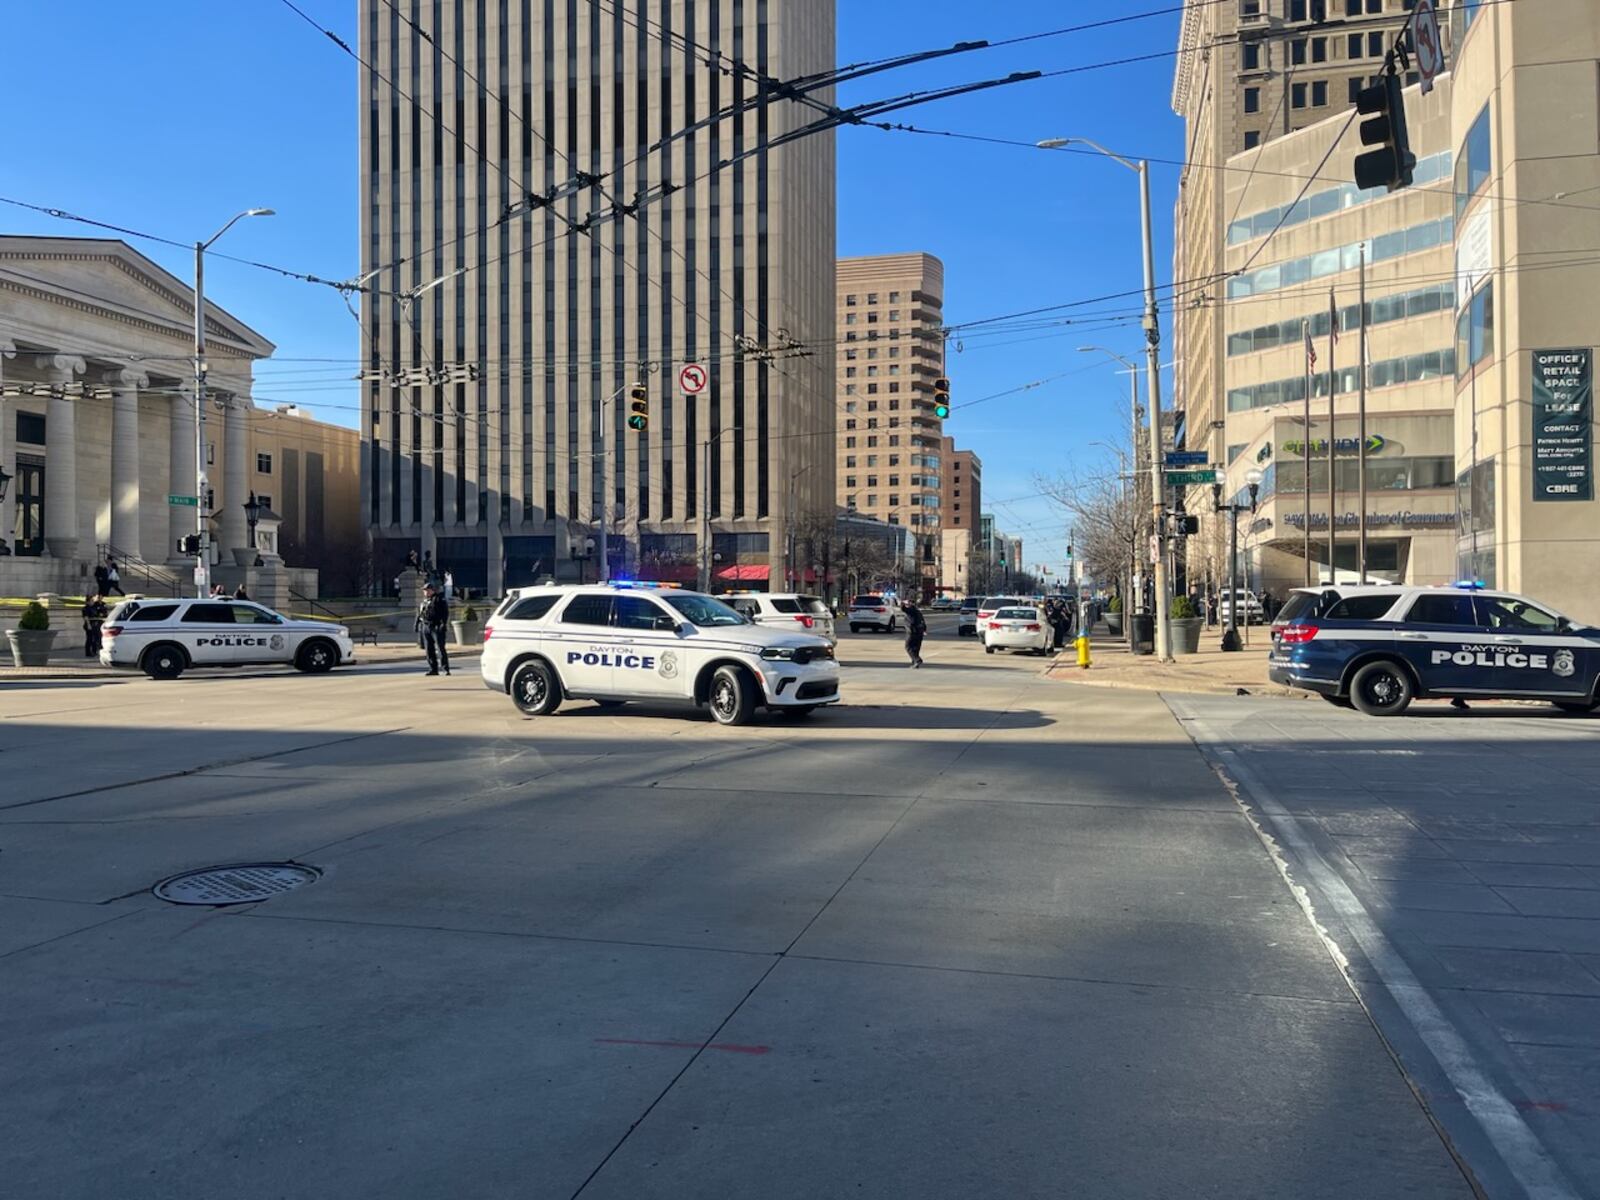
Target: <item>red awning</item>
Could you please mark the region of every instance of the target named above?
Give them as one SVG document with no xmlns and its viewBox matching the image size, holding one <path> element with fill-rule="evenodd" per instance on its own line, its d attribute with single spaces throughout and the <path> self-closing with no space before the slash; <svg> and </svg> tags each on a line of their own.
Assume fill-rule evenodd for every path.
<svg viewBox="0 0 1600 1200">
<path fill-rule="evenodd" d="M 804 582 L 807 584 L 815 584 L 818 580 L 818 576 L 815 568 L 807 568 L 804 573 Z M 827 576 L 827 582 L 831 583 L 835 581 L 835 575 L 830 572 Z"/>
<path fill-rule="evenodd" d="M 735 564 L 716 570 L 715 579 L 722 582 L 766 582 L 770 575 L 770 567 L 766 565 L 744 564 Z"/>
</svg>

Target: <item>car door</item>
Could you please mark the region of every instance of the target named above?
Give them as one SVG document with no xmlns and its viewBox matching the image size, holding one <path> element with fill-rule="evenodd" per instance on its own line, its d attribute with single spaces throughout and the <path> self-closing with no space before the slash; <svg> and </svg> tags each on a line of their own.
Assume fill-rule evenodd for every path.
<svg viewBox="0 0 1600 1200">
<path fill-rule="evenodd" d="M 279 615 L 252 603 L 235 601 L 231 606 L 238 635 L 236 648 L 239 662 L 287 662 L 293 660 L 299 638 L 286 633 L 284 619 Z"/>
<path fill-rule="evenodd" d="M 236 644 L 238 631 L 231 602 L 203 601 L 190 604 L 180 616 L 179 625 L 181 632 L 178 639 L 189 653 L 192 663 L 197 666 L 231 665 L 241 661 L 239 649 Z"/>
<path fill-rule="evenodd" d="M 618 641 L 612 683 L 618 694 L 645 697 L 677 697 L 682 687 L 680 656 L 676 647 L 681 639 L 678 630 L 681 621 L 653 599 L 642 595 L 617 595 L 613 605 L 613 624 Z"/>
<path fill-rule="evenodd" d="M 576 695 L 602 696 L 611 695 L 613 684 L 613 658 L 616 648 L 616 640 L 611 625 L 612 596 L 605 593 L 578 593 L 570 598 L 557 619 L 553 636 L 556 664 L 566 691 Z"/>
<path fill-rule="evenodd" d="M 1587 695 L 1597 667 L 1595 644 L 1586 638 L 1570 634 L 1561 617 L 1519 597 L 1481 593 L 1474 598 L 1480 621 L 1493 647 L 1495 661 L 1506 663 L 1503 673 L 1508 684 L 1518 692 L 1542 695 L 1562 694 Z"/>
<path fill-rule="evenodd" d="M 1420 593 L 1402 618 L 1393 643 L 1413 669 L 1425 690 L 1449 693 L 1464 691 L 1494 694 L 1504 683 L 1494 672 L 1479 663 L 1478 652 L 1487 643 L 1487 631 L 1479 626 L 1471 592 L 1441 590 Z"/>
</svg>

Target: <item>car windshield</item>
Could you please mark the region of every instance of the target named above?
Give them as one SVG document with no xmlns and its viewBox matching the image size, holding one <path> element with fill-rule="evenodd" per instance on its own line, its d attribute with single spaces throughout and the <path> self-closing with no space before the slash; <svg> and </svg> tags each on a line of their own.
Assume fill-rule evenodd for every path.
<svg viewBox="0 0 1600 1200">
<path fill-rule="evenodd" d="M 1034 608 L 1011 607 L 999 610 L 996 614 L 997 619 L 1028 620 L 1037 620 L 1037 612 Z"/>
<path fill-rule="evenodd" d="M 851 607 L 875 607 L 882 606 L 884 602 L 883 597 L 876 595 L 859 595 L 851 601 Z"/>
<path fill-rule="evenodd" d="M 690 593 L 681 593 L 661 597 L 694 626 L 702 628 L 743 625 L 752 623 L 748 619 L 723 602 L 708 596 Z"/>
<path fill-rule="evenodd" d="M 963 610 L 970 609 L 977 609 L 981 602 L 979 598 L 973 597 L 966 597 L 961 602 L 961 607 Z"/>
<path fill-rule="evenodd" d="M 1482 618 L 1482 623 L 1495 630 L 1509 629 L 1536 632 L 1552 632 L 1559 626 L 1559 618 L 1555 615 L 1514 597 L 1478 596 L 1477 601 Z"/>
</svg>

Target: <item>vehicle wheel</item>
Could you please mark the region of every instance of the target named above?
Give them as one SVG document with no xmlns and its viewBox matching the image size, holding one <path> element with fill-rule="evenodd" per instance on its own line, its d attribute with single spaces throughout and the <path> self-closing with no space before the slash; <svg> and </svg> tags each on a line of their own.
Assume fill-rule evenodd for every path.
<svg viewBox="0 0 1600 1200">
<path fill-rule="evenodd" d="M 891 617 L 888 624 L 887 631 L 888 633 L 893 634 L 896 629 L 896 624 L 895 619 Z"/>
<path fill-rule="evenodd" d="M 709 692 L 709 705 L 713 718 L 721 725 L 738 726 L 748 724 L 754 713 L 756 699 L 754 683 L 742 669 L 732 666 L 722 666 L 714 673 Z"/>
<path fill-rule="evenodd" d="M 1600 702 L 1590 701 L 1557 701 L 1553 704 L 1560 710 L 1564 712 L 1579 714 L 1586 714 L 1593 711 L 1600 706 Z"/>
<path fill-rule="evenodd" d="M 800 706 L 788 706 L 780 707 L 775 710 L 786 718 L 795 719 L 807 718 L 815 712 L 817 705 L 802 705 Z"/>
<path fill-rule="evenodd" d="M 308 673 L 324 673 L 330 671 L 338 662 L 338 652 L 332 644 L 323 639 L 315 639 L 306 643 L 300 648 L 294 664 L 300 671 Z"/>
<path fill-rule="evenodd" d="M 1354 705 L 1349 697 L 1340 696 L 1318 693 L 1326 702 L 1336 707 L 1347 709 L 1353 709 Z"/>
<path fill-rule="evenodd" d="M 144 653 L 141 662 L 142 669 L 153 679 L 169 680 L 177 678 L 186 666 L 185 656 L 178 647 L 171 645 L 158 645 L 150 648 Z"/>
<path fill-rule="evenodd" d="M 1372 716 L 1394 716 L 1403 713 L 1412 701 L 1415 690 L 1407 671 L 1393 660 L 1380 660 L 1363 666 L 1352 679 L 1349 692 L 1352 705 L 1362 713 Z"/>
<path fill-rule="evenodd" d="M 509 691 L 513 702 L 522 713 L 531 716 L 540 716 L 552 714 L 560 704 L 561 694 L 559 682 L 550 666 L 538 659 L 520 665 L 513 675 Z"/>
<path fill-rule="evenodd" d="M 594 702 L 602 709 L 609 710 L 614 710 L 623 707 L 626 702 L 618 699 L 601 699 Z"/>
<path fill-rule="evenodd" d="M 852 622 L 849 627 L 851 633 L 855 634 L 860 632 L 860 626 Z"/>
<path fill-rule="evenodd" d="M 984 643 L 984 649 L 986 654 L 993 654 L 997 651 L 994 646 Z"/>
</svg>

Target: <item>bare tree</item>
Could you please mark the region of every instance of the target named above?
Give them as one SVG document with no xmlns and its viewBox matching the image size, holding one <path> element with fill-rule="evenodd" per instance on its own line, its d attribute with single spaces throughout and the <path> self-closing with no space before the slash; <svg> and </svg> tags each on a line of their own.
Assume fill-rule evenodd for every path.
<svg viewBox="0 0 1600 1200">
<path fill-rule="evenodd" d="M 1139 561 L 1148 522 L 1135 490 L 1128 488 L 1116 474 L 1075 473 L 1052 477 L 1035 477 L 1040 490 L 1067 512 L 1074 530 L 1074 548 L 1086 571 L 1096 579 L 1121 581 L 1119 592 Z"/>
</svg>

